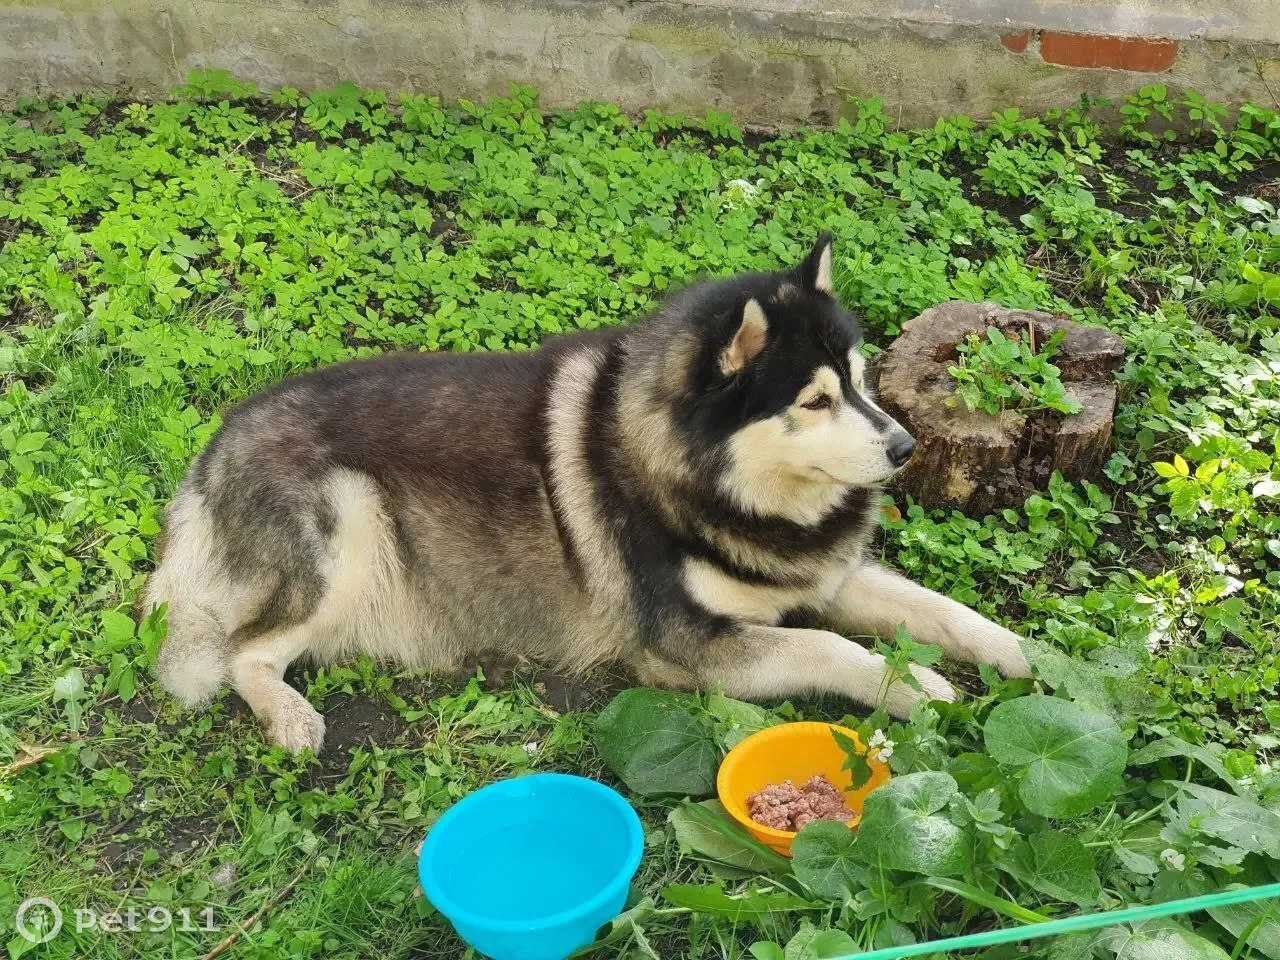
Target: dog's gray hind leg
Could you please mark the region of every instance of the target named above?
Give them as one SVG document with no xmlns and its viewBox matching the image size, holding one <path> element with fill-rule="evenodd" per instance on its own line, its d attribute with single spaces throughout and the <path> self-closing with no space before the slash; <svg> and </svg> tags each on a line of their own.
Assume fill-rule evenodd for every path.
<svg viewBox="0 0 1280 960">
<path fill-rule="evenodd" d="M 246 702 L 263 725 L 269 741 L 293 753 L 309 748 L 318 753 L 323 742 L 325 727 L 323 718 L 304 696 L 284 681 L 284 673 L 289 664 L 309 647 L 309 630 L 306 624 L 268 631 L 253 638 L 240 638 L 230 664 L 233 687 Z"/>
</svg>

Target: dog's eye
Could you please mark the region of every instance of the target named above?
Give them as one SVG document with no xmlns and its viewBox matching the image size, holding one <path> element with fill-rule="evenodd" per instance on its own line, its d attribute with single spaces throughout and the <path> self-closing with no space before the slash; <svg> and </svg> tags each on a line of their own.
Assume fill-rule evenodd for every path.
<svg viewBox="0 0 1280 960">
<path fill-rule="evenodd" d="M 831 402 L 828 396 L 824 395 L 820 395 L 802 404 L 804 409 L 816 411 L 830 408 Z"/>
</svg>

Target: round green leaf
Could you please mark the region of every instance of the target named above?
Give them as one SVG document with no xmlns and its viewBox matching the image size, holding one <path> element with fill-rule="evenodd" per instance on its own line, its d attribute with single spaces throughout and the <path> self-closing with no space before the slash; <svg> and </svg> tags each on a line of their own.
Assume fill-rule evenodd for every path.
<svg viewBox="0 0 1280 960">
<path fill-rule="evenodd" d="M 694 715 L 689 708 L 690 698 L 681 694 L 644 688 L 635 688 L 621 692 L 598 717 L 595 728 L 595 741 L 602 758 L 631 791 L 641 795 L 668 794 L 703 796 L 713 792 L 720 754 L 715 741 L 714 725 L 706 717 Z"/>
<path fill-rule="evenodd" d="M 1246 934 L 1245 941 L 1247 945 L 1270 960 L 1280 960 L 1280 909 L 1271 900 L 1209 908 L 1208 914 L 1236 938 Z M 1223 892 L 1242 889 L 1244 885 L 1234 884 L 1223 888 Z"/>
<path fill-rule="evenodd" d="M 1022 770 L 1019 794 L 1028 811 L 1047 817 L 1068 818 L 1085 814 L 1118 791 L 1128 755 L 1127 739 L 1109 714 L 1085 709 L 1069 701 L 1036 694 L 1004 702 L 993 709 L 983 729 L 987 751 L 998 763 Z"/>
<path fill-rule="evenodd" d="M 1092 855 L 1077 839 L 1062 832 L 1050 830 L 1033 835 L 1027 840 L 1019 841 L 997 865 L 1021 883 L 1058 901 L 1076 904 L 1086 909 L 1096 904 L 1101 894 L 1101 887 Z"/>
<path fill-rule="evenodd" d="M 845 957 L 857 952 L 859 948 L 857 943 L 846 931 L 835 929 L 821 930 L 806 922 L 787 944 L 783 955 L 785 960 L 824 960 Z"/>
<path fill-rule="evenodd" d="M 968 834 L 941 812 L 958 792 L 956 781 L 949 775 L 939 772 L 920 772 L 892 779 L 866 796 L 858 835 L 858 850 L 861 857 L 873 865 L 936 876 L 952 876 L 964 873 L 972 866 L 972 845 Z"/>
<path fill-rule="evenodd" d="M 793 871 L 804 886 L 816 895 L 830 900 L 841 901 L 861 885 L 860 878 L 865 869 L 855 858 L 856 835 L 846 824 L 829 821 L 816 821 L 805 826 L 794 839 L 791 846 Z"/>
<path fill-rule="evenodd" d="M 1133 925 L 1108 928 L 1099 936 L 1099 941 L 1115 953 L 1115 960 L 1230 960 L 1229 955 L 1215 944 L 1169 919 L 1161 919 Z"/>
</svg>

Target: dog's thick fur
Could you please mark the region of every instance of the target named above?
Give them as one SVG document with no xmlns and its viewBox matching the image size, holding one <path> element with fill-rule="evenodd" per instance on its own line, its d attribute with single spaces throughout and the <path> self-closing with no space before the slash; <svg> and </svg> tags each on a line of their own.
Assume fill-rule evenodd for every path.
<svg viewBox="0 0 1280 960">
<path fill-rule="evenodd" d="M 294 751 L 322 746 L 323 718 L 283 677 L 287 664 L 305 655 L 323 663 L 359 653 L 423 668 L 448 669 L 481 650 L 501 649 L 576 671 L 620 659 L 647 685 L 715 687 L 748 700 L 825 690 L 904 715 L 919 698 L 953 699 L 954 689 L 934 671 L 916 669 L 925 694 L 887 680 L 883 659 L 817 622 L 860 634 L 892 635 L 897 626 L 959 658 L 994 664 L 1009 676 L 1028 673 L 1018 638 L 975 612 L 891 573 L 866 557 L 882 483 L 911 455 L 912 439 L 874 404 L 863 379 L 858 327 L 832 295 L 830 237 L 825 235 L 797 269 L 694 284 L 638 325 L 552 339 L 536 351 L 501 354 L 398 354 L 337 365 L 289 380 L 234 407 L 182 482 L 168 513 L 162 562 L 148 584 L 144 608 L 166 603 L 169 631 L 157 664 L 165 688 L 190 705 L 209 701 L 228 680 L 261 719 L 272 741 Z"/>
</svg>

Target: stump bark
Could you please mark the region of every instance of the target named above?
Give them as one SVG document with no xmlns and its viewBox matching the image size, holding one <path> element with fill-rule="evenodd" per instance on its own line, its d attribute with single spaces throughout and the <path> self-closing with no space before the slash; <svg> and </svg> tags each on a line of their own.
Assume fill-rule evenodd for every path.
<svg viewBox="0 0 1280 960">
<path fill-rule="evenodd" d="M 991 303 L 975 304 L 956 301 L 937 305 L 904 324 L 902 333 L 877 363 L 879 404 L 917 438 L 916 454 L 893 486 L 928 508 L 957 508 L 972 514 L 988 513 L 1005 506 L 1020 506 L 1030 493 L 1045 489 L 1054 469 L 1068 479 L 1096 479 L 1108 460 L 1117 393 L 1114 376 L 1124 359 L 1123 339 L 1108 330 L 1081 325 L 1059 314 L 1006 309 Z M 984 335 L 989 325 L 1014 338 L 1031 329 L 1038 345 L 1060 330 L 1066 334 L 1053 360 L 1069 395 L 1082 404 L 1081 413 L 1065 416 L 1048 410 L 1026 414 L 1009 409 L 995 417 L 983 411 L 969 411 L 962 401 L 947 407 L 956 385 L 947 368 L 957 363 L 957 346 L 970 334 Z"/>
</svg>

